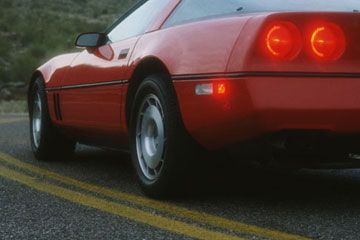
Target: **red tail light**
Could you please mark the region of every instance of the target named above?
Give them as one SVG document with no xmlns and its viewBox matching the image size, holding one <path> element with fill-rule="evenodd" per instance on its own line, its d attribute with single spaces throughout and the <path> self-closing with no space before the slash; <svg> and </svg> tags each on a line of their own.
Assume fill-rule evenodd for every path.
<svg viewBox="0 0 360 240">
<path fill-rule="evenodd" d="M 281 21 L 279 22 L 275 22 L 271 24 L 267 27 L 262 39 L 261 44 L 265 54 L 271 58 L 282 60 L 292 60 L 297 57 L 300 52 L 302 48 L 301 34 L 299 30 L 293 23 L 285 21 Z"/>
<path fill-rule="evenodd" d="M 330 61 L 339 59 L 345 51 L 346 47 L 346 41 L 344 33 L 342 29 L 337 25 L 333 23 L 322 23 L 312 27 L 310 31 L 310 37 L 308 41 L 311 47 L 310 51 L 312 55 L 316 58 L 320 60 L 328 60 Z"/>
</svg>

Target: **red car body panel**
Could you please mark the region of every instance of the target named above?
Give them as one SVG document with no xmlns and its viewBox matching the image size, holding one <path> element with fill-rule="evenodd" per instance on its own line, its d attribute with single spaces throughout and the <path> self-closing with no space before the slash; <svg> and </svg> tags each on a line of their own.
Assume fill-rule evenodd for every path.
<svg viewBox="0 0 360 240">
<path fill-rule="evenodd" d="M 105 86 L 71 89 L 62 92 L 61 100 L 63 119 L 62 123 L 63 125 L 77 128 L 96 136 L 109 135 L 122 135 L 124 131 L 120 126 L 123 108 L 122 105 L 123 85 L 115 85 L 113 86 Z M 70 67 L 70 70 L 64 81 L 64 85 L 71 85 L 94 84 L 119 80 L 129 79 L 128 70 L 129 72 L 128 64 L 135 45 L 138 40 L 138 36 L 121 42 L 106 45 L 97 49 L 93 52 L 83 51 L 73 62 Z M 120 52 L 124 49 L 128 52 L 126 58 L 120 58 Z M 65 83 L 70 78 L 71 82 Z"/>
<path fill-rule="evenodd" d="M 37 69 L 37 72 L 41 74 L 45 81 L 47 87 L 50 87 L 61 86 L 63 78 L 69 69 L 71 67 L 69 66 L 73 60 L 79 53 L 73 53 L 71 54 L 66 54 L 58 56 L 52 59 Z"/>
<path fill-rule="evenodd" d="M 38 69 L 44 78 L 48 89 L 48 96 L 50 115 L 55 125 L 63 129 L 67 134 L 83 141 L 109 146 L 126 145 L 128 138 L 126 108 L 129 83 L 115 85 L 66 89 L 66 87 L 115 81 L 130 81 L 137 67 L 147 59 L 155 59 L 162 62 L 172 77 L 184 124 L 190 135 L 209 150 L 219 149 L 225 146 L 273 132 L 289 129 L 325 130 L 341 134 L 360 133 L 360 98 L 358 94 L 360 87 L 360 53 L 359 36 L 351 36 L 352 32 L 357 30 L 360 20 L 359 14 L 353 13 L 263 13 L 239 15 L 188 23 L 166 28 L 160 28 L 181 0 L 173 0 L 162 12 L 144 35 L 78 53 L 57 57 Z M 274 61 L 263 56 L 259 49 L 259 37 L 265 25 L 274 20 L 286 20 L 296 22 L 301 29 L 322 20 L 337 22 L 343 28 L 347 39 L 347 51 L 341 59 L 333 62 L 321 62 L 311 59 L 304 50 L 295 61 Z M 195 94 L 196 84 L 219 82 L 226 84 L 226 94 L 219 96 L 199 96 Z M 60 94 L 61 120 L 57 117 L 54 101 L 54 94 Z M 129 51 L 125 58 L 119 57 L 125 48 Z"/>
<path fill-rule="evenodd" d="M 215 19 L 199 22 L 186 24 L 164 29 L 144 35 L 139 41 L 133 56 L 132 64 L 133 68 L 143 59 L 150 56 L 153 56 L 161 60 L 166 66 L 171 75 L 199 74 L 200 73 L 225 73 L 229 59 L 231 55 L 233 48 L 244 25 L 250 17 L 231 17 L 219 19 Z"/>
<path fill-rule="evenodd" d="M 212 80 L 207 79 L 195 81 L 180 81 L 175 83 L 182 114 L 186 127 L 193 137 L 209 149 L 221 149 L 227 145 L 236 143 L 263 135 L 285 130 L 311 130 L 326 131 L 343 134 L 353 134 L 360 133 L 360 98 L 358 94 L 360 83 L 358 78 L 316 78 L 286 77 L 245 77 L 234 79 L 222 79 L 216 80 L 226 84 L 229 91 L 225 96 L 208 96 L 198 97 L 193 90 L 198 81 L 207 83 Z"/>
</svg>

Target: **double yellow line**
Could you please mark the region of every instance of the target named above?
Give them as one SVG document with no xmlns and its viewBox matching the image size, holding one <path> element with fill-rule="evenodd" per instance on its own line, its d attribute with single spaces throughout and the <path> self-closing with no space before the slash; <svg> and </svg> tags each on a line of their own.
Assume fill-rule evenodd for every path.
<svg viewBox="0 0 360 240">
<path fill-rule="evenodd" d="M 122 217 L 158 228 L 197 239 L 245 239 L 234 235 L 225 233 L 225 232 L 234 233 L 244 236 L 257 236 L 269 239 L 292 240 L 308 240 L 309 238 L 246 224 L 206 213 L 191 210 L 171 204 L 167 204 L 162 202 L 118 191 L 108 188 L 83 182 L 24 162 L 6 154 L 0 152 L 0 176 L 20 183 L 37 190 L 65 199 L 69 201 L 87 206 Z M 122 204 L 102 199 L 91 195 L 61 187 L 51 183 L 46 183 L 38 180 L 30 175 L 21 172 L 14 169 L 18 169 L 34 175 L 39 175 L 66 185 L 78 188 L 85 191 L 125 202 L 138 206 L 158 211 L 178 217 L 185 218 L 192 221 L 223 229 L 223 232 L 216 231 L 206 228 L 165 217 L 161 215 L 142 210 Z"/>
</svg>

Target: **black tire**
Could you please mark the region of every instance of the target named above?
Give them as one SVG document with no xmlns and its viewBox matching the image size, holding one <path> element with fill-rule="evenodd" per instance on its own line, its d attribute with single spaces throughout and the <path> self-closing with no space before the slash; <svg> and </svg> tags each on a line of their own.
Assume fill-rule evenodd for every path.
<svg viewBox="0 0 360 240">
<path fill-rule="evenodd" d="M 190 175 L 188 170 L 189 162 L 196 150 L 195 144 L 186 132 L 182 122 L 181 116 L 177 102 L 175 91 L 171 83 L 171 79 L 166 75 L 160 74 L 147 77 L 140 85 L 135 95 L 134 102 L 132 109 L 129 127 L 130 137 L 130 147 L 133 164 L 135 168 L 140 185 L 144 193 L 150 197 L 159 198 L 167 197 L 176 193 L 174 190 L 179 191 Z M 137 135 L 137 130 L 142 123 L 144 118 L 140 113 L 145 105 L 145 100 L 150 96 L 158 99 L 159 103 L 153 105 L 162 105 L 157 108 L 161 109 L 164 131 L 164 147 L 161 155 L 163 160 L 157 177 L 154 179 L 149 178 L 142 168 L 141 161 L 145 162 L 144 157 L 138 155 L 144 155 L 144 152 L 138 153 L 138 144 L 141 138 Z"/>
<path fill-rule="evenodd" d="M 63 135 L 54 127 L 50 118 L 47 98 L 44 81 L 42 78 L 37 78 L 31 86 L 29 90 L 29 105 L 30 127 L 30 133 L 31 147 L 35 157 L 39 160 L 43 161 L 62 160 L 68 160 L 73 154 L 77 143 L 69 139 Z M 41 112 L 39 119 L 41 120 L 41 124 L 39 124 L 38 138 L 35 140 L 34 127 L 34 114 L 36 110 L 33 102 L 39 100 L 41 106 L 39 112 Z"/>
</svg>

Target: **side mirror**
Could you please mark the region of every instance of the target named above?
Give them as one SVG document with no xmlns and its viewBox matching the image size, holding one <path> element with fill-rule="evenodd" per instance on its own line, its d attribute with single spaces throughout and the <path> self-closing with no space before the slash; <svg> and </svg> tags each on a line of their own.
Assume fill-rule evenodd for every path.
<svg viewBox="0 0 360 240">
<path fill-rule="evenodd" d="M 99 47 L 105 45 L 107 41 L 107 37 L 106 34 L 102 33 L 82 33 L 77 37 L 75 45 L 78 47 L 93 48 Z"/>
</svg>

